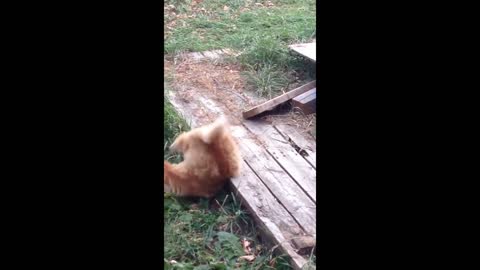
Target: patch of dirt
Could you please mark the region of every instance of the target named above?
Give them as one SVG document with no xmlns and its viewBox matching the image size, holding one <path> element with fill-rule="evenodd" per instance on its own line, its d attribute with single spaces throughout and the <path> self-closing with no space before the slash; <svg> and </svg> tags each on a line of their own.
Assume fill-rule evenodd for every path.
<svg viewBox="0 0 480 270">
<path fill-rule="evenodd" d="M 261 102 L 243 91 L 244 87 L 244 82 L 240 75 L 240 67 L 236 65 L 225 63 L 216 63 L 208 61 L 196 62 L 198 61 L 181 60 L 176 63 L 166 60 L 165 63 L 165 74 L 173 72 L 174 76 L 173 83 L 173 87 L 178 97 L 187 103 L 194 102 L 208 102 L 208 100 L 215 101 L 215 104 L 205 104 L 211 108 L 205 108 L 208 110 L 214 110 L 215 105 L 223 107 L 221 109 L 232 122 L 232 124 L 239 124 L 242 117 L 241 113 L 247 107 L 253 106 Z"/>
<path fill-rule="evenodd" d="M 312 131 L 315 127 L 316 119 L 316 113 L 312 114 L 306 115 L 298 109 L 291 106 L 291 103 L 286 103 L 279 106 L 276 109 L 266 113 L 264 116 L 261 116 L 262 119 L 274 125 L 284 124 L 292 126 L 301 134 L 305 137 L 313 136 Z"/>
<path fill-rule="evenodd" d="M 225 115 L 233 125 L 241 125 L 243 119 L 242 112 L 252 107 L 261 104 L 268 99 L 258 97 L 255 93 L 245 90 L 245 82 L 241 75 L 241 69 L 239 65 L 218 61 L 194 61 L 182 57 L 174 59 L 165 59 L 164 66 L 165 74 L 173 74 L 172 87 L 175 93 L 175 97 L 188 104 L 191 108 L 195 108 L 193 113 L 208 122 L 214 121 L 220 113 L 224 113 Z M 306 116 L 291 107 L 290 103 L 285 103 L 274 110 L 263 114 L 258 117 L 273 124 L 286 124 L 294 126 L 301 132 L 310 132 L 315 121 L 315 114 Z"/>
</svg>

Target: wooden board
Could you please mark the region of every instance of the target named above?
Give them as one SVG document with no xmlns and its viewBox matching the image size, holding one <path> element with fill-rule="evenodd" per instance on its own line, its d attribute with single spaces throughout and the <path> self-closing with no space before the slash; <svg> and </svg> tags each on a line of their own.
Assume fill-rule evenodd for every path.
<svg viewBox="0 0 480 270">
<path fill-rule="evenodd" d="M 285 102 L 311 89 L 316 86 L 316 80 L 306 84 L 281 95 L 263 103 L 243 112 L 243 118 L 247 119 L 274 108 L 280 104 Z"/>
<path fill-rule="evenodd" d="M 314 61 L 316 61 L 316 42 L 314 43 L 306 43 L 289 45 L 288 47 L 292 50 Z"/>
<path fill-rule="evenodd" d="M 292 100 L 292 106 L 299 109 L 306 115 L 317 112 L 316 111 L 316 88 L 314 88 L 301 95 L 298 96 L 293 99 Z"/>
<path fill-rule="evenodd" d="M 183 60 L 188 60 L 193 62 L 208 61 L 213 61 L 220 60 L 227 56 L 236 56 L 240 54 L 230 49 L 221 49 L 219 50 L 214 50 L 210 51 L 198 52 L 180 53 L 179 58 Z"/>
<path fill-rule="evenodd" d="M 264 234 L 276 244 L 277 244 L 282 252 L 290 256 L 292 265 L 296 270 L 300 269 L 308 262 L 296 252 L 292 242 L 296 238 L 301 237 L 305 232 L 301 229 L 293 218 L 277 200 L 273 196 L 265 185 L 249 167 L 247 163 L 244 164 L 241 175 L 231 181 L 231 185 L 235 193 L 242 201 Z"/>
<path fill-rule="evenodd" d="M 312 137 L 308 136 L 302 136 L 295 128 L 295 127 L 283 124 L 275 125 L 275 127 L 279 132 L 286 140 L 290 140 L 292 142 L 300 149 L 299 151 L 304 159 L 308 161 L 316 169 L 316 142 Z"/>
<path fill-rule="evenodd" d="M 253 121 L 245 120 L 243 124 L 250 131 L 262 140 L 263 146 L 282 168 L 286 171 L 314 202 L 316 202 L 316 169 L 304 159 L 292 146 L 273 126 L 263 123 L 260 121 Z"/>
<path fill-rule="evenodd" d="M 297 184 L 278 164 L 268 152 L 256 143 L 254 139 L 249 138 L 247 134 L 249 133 L 243 126 L 236 126 L 235 136 L 242 142 L 239 145 L 243 157 L 256 174 L 267 187 L 274 196 L 294 218 L 298 223 L 309 235 L 316 235 L 316 212 L 311 210 L 316 208 L 315 202 L 310 199 Z"/>
<path fill-rule="evenodd" d="M 301 100 L 313 95 L 316 96 L 316 88 L 312 88 L 314 89 L 311 89 L 304 93 L 292 99 L 293 101 L 296 100 Z"/>
</svg>

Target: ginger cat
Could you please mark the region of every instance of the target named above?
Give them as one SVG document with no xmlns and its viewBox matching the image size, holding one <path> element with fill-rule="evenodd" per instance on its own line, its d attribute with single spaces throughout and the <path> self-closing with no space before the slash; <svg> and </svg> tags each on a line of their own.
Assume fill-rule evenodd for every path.
<svg viewBox="0 0 480 270">
<path fill-rule="evenodd" d="M 204 197 L 209 198 L 213 196 L 222 188 L 229 178 L 234 177 L 239 175 L 242 160 L 239 152 L 238 147 L 229 131 L 229 125 L 224 117 L 221 117 L 212 123 L 189 131 L 178 136 L 169 149 L 183 154 L 184 161 L 178 164 L 172 164 L 164 160 L 164 188 L 165 192 L 172 192 L 179 196 L 183 196 Z"/>
</svg>

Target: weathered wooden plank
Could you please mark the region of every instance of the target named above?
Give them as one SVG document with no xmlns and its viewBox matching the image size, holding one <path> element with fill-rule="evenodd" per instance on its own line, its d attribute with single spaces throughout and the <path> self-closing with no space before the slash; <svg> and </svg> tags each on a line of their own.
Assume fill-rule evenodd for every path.
<svg viewBox="0 0 480 270">
<path fill-rule="evenodd" d="M 294 239 L 293 242 L 294 246 L 297 247 L 298 251 L 297 252 L 302 255 L 304 255 L 309 254 L 314 247 L 315 247 L 316 243 L 315 239 L 307 236 L 308 237 L 303 237 Z"/>
<path fill-rule="evenodd" d="M 221 116 L 219 115 L 224 115 L 224 111 L 218 106 L 215 103 L 215 102 L 209 99 L 207 99 L 202 96 L 196 96 L 197 100 L 201 102 L 207 108 L 211 111 L 215 113 L 216 115 Z"/>
<path fill-rule="evenodd" d="M 201 125 L 197 122 L 196 118 L 191 117 L 190 115 L 193 115 L 192 109 L 190 107 L 186 102 L 183 102 L 178 99 L 173 92 L 170 91 L 166 93 L 168 98 L 168 100 L 184 120 L 188 123 L 190 127 L 200 126 Z"/>
<path fill-rule="evenodd" d="M 314 139 L 308 136 L 304 136 L 297 131 L 293 126 L 283 124 L 279 124 L 274 126 L 283 136 L 287 140 L 289 140 L 295 144 L 298 149 L 297 151 L 316 169 L 316 143 Z"/>
<path fill-rule="evenodd" d="M 302 94 L 297 96 L 298 97 L 296 97 L 291 100 L 301 100 L 315 93 L 316 93 L 316 88 L 313 88 Z"/>
<path fill-rule="evenodd" d="M 316 80 L 306 84 L 302 86 L 292 90 L 272 99 L 243 112 L 243 118 L 247 119 L 266 111 L 272 109 L 278 105 L 291 99 L 315 87 L 316 85 Z"/>
<path fill-rule="evenodd" d="M 291 257 L 293 266 L 300 270 L 307 261 L 298 254 L 292 244 L 294 239 L 302 237 L 305 233 L 300 227 L 289 213 L 278 202 L 265 185 L 245 162 L 240 176 L 231 180 L 231 185 L 234 192 L 240 198 L 259 226 L 269 239 L 275 244 L 279 245 L 281 251 Z"/>
<path fill-rule="evenodd" d="M 316 235 L 316 205 L 314 201 L 310 199 L 298 185 L 270 155 L 268 152 L 257 144 L 254 139 L 248 137 L 248 131 L 242 126 L 236 126 L 232 128 L 234 136 L 241 142 L 239 145 L 243 158 L 250 166 L 256 174 L 269 189 L 277 199 L 295 219 L 306 232 L 311 235 Z"/>
<path fill-rule="evenodd" d="M 195 52 L 183 53 L 179 55 L 180 58 L 184 60 L 188 60 L 193 62 L 210 61 L 217 61 L 222 59 L 227 56 L 238 56 L 240 53 L 234 51 L 230 49 L 222 49 L 218 50 L 215 50 L 199 52 Z"/>
<path fill-rule="evenodd" d="M 304 114 L 310 114 L 316 112 L 316 88 L 315 88 L 303 94 L 292 99 L 292 103 L 293 107 L 299 108 Z"/>
<path fill-rule="evenodd" d="M 316 42 L 314 43 L 306 43 L 289 45 L 288 47 L 294 51 L 314 61 L 316 61 Z"/>
<path fill-rule="evenodd" d="M 246 120 L 242 123 L 254 134 L 257 135 L 257 139 L 261 139 L 266 149 L 280 165 L 300 186 L 312 200 L 316 202 L 316 171 L 292 146 L 274 127 L 260 121 L 252 121 Z"/>
<path fill-rule="evenodd" d="M 186 101 L 177 95 L 179 94 L 174 91 L 170 91 L 166 94 L 170 102 L 187 122 L 191 128 L 207 124 L 213 121 L 223 113 L 221 109 L 215 106 L 214 102 L 201 96 L 199 97 L 195 97 L 195 100 Z"/>
</svg>

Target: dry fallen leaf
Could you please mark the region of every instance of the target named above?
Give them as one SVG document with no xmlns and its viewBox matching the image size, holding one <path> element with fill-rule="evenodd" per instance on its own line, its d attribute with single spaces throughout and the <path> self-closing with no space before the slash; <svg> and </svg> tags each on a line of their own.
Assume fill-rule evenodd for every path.
<svg viewBox="0 0 480 270">
<path fill-rule="evenodd" d="M 174 260 L 171 260 L 170 263 L 172 264 L 176 264 L 178 262 Z"/>
<path fill-rule="evenodd" d="M 245 239 L 242 240 L 242 245 L 245 253 L 247 254 L 251 254 L 252 252 L 251 253 L 251 248 L 249 247 L 251 243 Z"/>
<path fill-rule="evenodd" d="M 255 256 L 253 255 L 245 255 L 247 256 L 242 256 L 238 258 L 240 259 L 244 259 L 250 262 L 254 260 L 255 258 Z"/>
<path fill-rule="evenodd" d="M 228 6 L 224 6 L 223 9 L 224 11 L 228 11 L 229 9 L 229 7 Z"/>
</svg>

